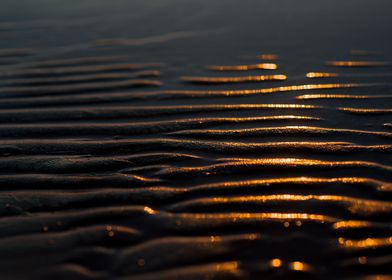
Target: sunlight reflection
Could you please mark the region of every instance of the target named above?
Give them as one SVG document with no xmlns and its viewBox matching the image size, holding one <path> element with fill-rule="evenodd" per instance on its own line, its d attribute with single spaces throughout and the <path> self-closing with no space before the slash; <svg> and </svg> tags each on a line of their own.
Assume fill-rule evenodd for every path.
<svg viewBox="0 0 392 280">
<path fill-rule="evenodd" d="M 306 77 L 311 79 L 314 78 L 325 78 L 336 77 L 339 75 L 335 73 L 316 72 L 308 72 L 306 75 Z"/>
<path fill-rule="evenodd" d="M 392 245 L 392 237 L 384 237 L 382 238 L 369 238 L 361 240 L 352 240 L 343 238 L 339 238 L 338 241 L 341 247 L 347 248 L 358 249 L 378 248 L 379 247 L 387 247 Z"/>
<path fill-rule="evenodd" d="M 385 62 L 375 61 L 329 61 L 325 64 L 329 66 L 340 67 L 373 67 L 384 66 L 389 65 L 389 64 Z"/>
<path fill-rule="evenodd" d="M 271 63 L 264 63 L 260 64 L 246 65 L 226 66 L 214 65 L 206 67 L 208 68 L 208 69 L 216 71 L 239 71 L 258 70 L 275 70 L 278 68 L 277 64 Z"/>
<path fill-rule="evenodd" d="M 279 56 L 275 54 L 265 54 L 261 55 L 258 55 L 256 58 L 264 60 L 278 60 L 279 58 Z"/>
<path fill-rule="evenodd" d="M 255 76 L 233 77 L 191 77 L 186 76 L 179 78 L 183 81 L 194 83 L 205 83 L 214 84 L 235 83 L 253 82 L 270 81 L 283 81 L 287 79 L 287 77 L 288 76 L 279 74 L 280 75 L 269 75 Z"/>
<path fill-rule="evenodd" d="M 281 267 L 282 263 L 283 262 L 279 259 L 272 259 L 270 262 L 270 266 L 276 268 Z"/>
</svg>

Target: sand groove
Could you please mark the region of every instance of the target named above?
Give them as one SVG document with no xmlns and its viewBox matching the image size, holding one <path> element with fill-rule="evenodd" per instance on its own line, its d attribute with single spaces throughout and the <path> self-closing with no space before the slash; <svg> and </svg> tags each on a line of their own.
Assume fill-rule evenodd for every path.
<svg viewBox="0 0 392 280">
<path fill-rule="evenodd" d="M 285 279 L 324 278 L 327 270 L 350 276 L 353 271 L 388 272 L 392 242 L 392 182 L 390 105 L 381 103 L 390 100 L 390 83 L 376 84 L 369 79 L 381 74 L 355 74 L 355 68 L 389 66 L 384 61 L 328 61 L 328 66 L 341 67 L 339 73 L 319 72 L 303 73 L 297 81 L 290 81 L 290 74 L 276 74 L 273 70 L 285 68 L 278 55 L 260 55 L 258 59 L 273 60 L 277 63 L 250 63 L 207 66 L 203 69 L 187 69 L 192 73 L 171 78 L 170 66 L 154 63 L 131 63 L 120 54 L 50 58 L 19 63 L 0 70 L 0 205 L 0 259 L 0 270 L 9 276 L 17 270 L 7 259 L 17 259 L 27 264 L 26 270 L 38 279 L 54 279 L 60 275 L 68 279 L 198 279 L 207 276 L 216 279 L 253 279 L 262 272 L 268 276 L 279 270 Z M 30 55 L 30 50 L 0 50 L 1 57 Z M 307 78 L 332 78 L 334 83 L 307 83 Z M 367 124 L 362 120 L 368 116 L 372 118 Z M 259 82 L 269 82 L 264 88 Z M 344 74 L 345 67 L 352 73 Z"/>
</svg>

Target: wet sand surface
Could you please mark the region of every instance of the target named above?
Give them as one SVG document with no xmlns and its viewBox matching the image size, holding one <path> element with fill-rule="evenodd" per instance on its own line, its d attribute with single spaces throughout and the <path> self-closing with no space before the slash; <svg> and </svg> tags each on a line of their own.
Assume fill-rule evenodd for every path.
<svg viewBox="0 0 392 280">
<path fill-rule="evenodd" d="M 0 2 L 0 279 L 332 279 L 392 279 L 392 263 L 392 25 L 390 1 L 294 1 L 194 1 L 164 0 L 142 1 L 19 1 Z"/>
</svg>

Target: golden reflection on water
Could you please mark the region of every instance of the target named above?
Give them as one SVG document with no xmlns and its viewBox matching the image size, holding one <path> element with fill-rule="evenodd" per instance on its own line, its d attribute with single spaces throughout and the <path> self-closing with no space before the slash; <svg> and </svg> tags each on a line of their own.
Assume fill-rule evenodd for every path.
<svg viewBox="0 0 392 280">
<path fill-rule="evenodd" d="M 238 265 L 239 266 L 237 261 L 235 261 L 231 262 L 221 263 L 215 264 L 214 270 L 215 268 L 215 271 L 236 271 L 238 269 Z"/>
<path fill-rule="evenodd" d="M 264 60 L 278 60 L 279 58 L 279 56 L 275 54 L 265 54 L 261 55 L 258 55 L 256 58 Z"/>
<path fill-rule="evenodd" d="M 282 266 L 282 261 L 279 259 L 272 259 L 269 263 L 271 267 L 277 268 Z"/>
<path fill-rule="evenodd" d="M 147 106 L 142 109 L 149 110 L 174 110 L 172 111 L 181 110 L 200 110 L 200 111 L 233 109 L 234 110 L 241 110 L 264 109 L 309 109 L 322 108 L 321 106 L 304 104 L 278 104 L 275 103 L 271 104 L 214 104 L 192 105 L 177 105 L 171 106 L 173 105 L 165 106 Z"/>
<path fill-rule="evenodd" d="M 325 64 L 329 66 L 340 67 L 373 67 L 384 66 L 388 65 L 388 63 L 379 61 L 329 61 Z"/>
<path fill-rule="evenodd" d="M 269 179 L 251 180 L 243 182 L 226 182 L 219 185 L 227 187 L 241 185 L 247 186 L 246 185 L 264 184 L 268 185 L 272 184 L 291 183 L 311 184 L 318 183 L 335 183 L 337 182 L 354 184 L 357 183 L 364 183 L 369 182 L 369 179 L 357 177 L 351 177 L 329 178 L 325 178 L 305 177 L 293 177 L 289 178 L 281 178 Z"/>
<path fill-rule="evenodd" d="M 339 245 L 344 248 L 355 249 L 365 249 L 383 247 L 387 247 L 392 245 L 392 237 L 374 238 L 369 238 L 361 240 L 354 240 L 346 239 L 342 237 L 341 236 L 338 240 Z"/>
<path fill-rule="evenodd" d="M 242 213 L 238 213 L 232 212 L 230 213 L 188 213 L 174 214 L 179 218 L 199 220 L 230 220 L 234 221 L 241 220 L 276 220 L 280 221 L 293 220 L 306 220 L 319 222 L 323 223 L 327 221 L 331 222 L 335 222 L 335 219 L 322 215 L 317 214 L 299 213 Z"/>
<path fill-rule="evenodd" d="M 237 123 L 244 122 L 252 121 L 275 120 L 296 120 L 294 119 L 303 120 L 321 120 L 318 118 L 305 116 L 289 115 L 279 115 L 275 116 L 262 116 L 258 117 L 228 118 L 204 118 L 192 119 L 200 123 L 214 121 L 225 121 Z M 190 120 L 184 120 L 184 122 L 188 122 Z"/>
<path fill-rule="evenodd" d="M 272 81 L 283 81 L 287 79 L 286 75 L 279 74 L 277 75 L 267 75 L 255 76 L 233 77 L 190 77 L 186 76 L 181 78 L 182 81 L 190 82 L 195 83 L 209 83 L 213 84 L 226 83 L 232 83 L 251 82 Z"/>
<path fill-rule="evenodd" d="M 237 109 L 248 108 L 252 108 L 259 109 L 266 108 L 287 109 L 309 109 L 322 108 L 319 106 L 314 105 L 298 104 L 239 104 L 233 105 L 230 104 L 226 105 L 202 105 L 199 107 L 205 108 L 209 108 L 209 107 L 213 108 L 218 106 L 224 108 L 230 109 L 231 108 Z M 193 106 L 196 107 L 198 106 Z"/>
<path fill-rule="evenodd" d="M 144 208 L 144 212 L 145 212 L 151 215 L 155 215 L 156 213 L 157 212 L 149 207 L 145 206 Z"/>
<path fill-rule="evenodd" d="M 366 95 L 355 95 L 337 94 L 307 94 L 303 95 L 300 95 L 296 97 L 297 100 L 316 99 L 388 99 L 392 98 L 392 96 L 390 95 L 370 95 L 372 96 Z"/>
<path fill-rule="evenodd" d="M 301 165 L 310 166 L 337 166 L 352 165 L 364 163 L 369 163 L 371 162 L 353 161 L 328 161 L 316 160 L 297 158 L 269 158 L 261 159 L 239 158 L 233 158 L 228 161 L 237 162 L 240 164 L 255 165 L 267 165 L 271 164 L 284 165 L 294 165 L 303 166 Z M 317 143 L 321 145 L 327 144 L 329 145 L 342 144 L 346 144 L 346 142 L 327 142 L 329 143 L 323 142 L 291 142 L 294 143 L 301 143 L 306 144 L 310 143 L 312 144 Z M 289 141 L 284 143 L 290 143 Z M 375 164 L 381 166 L 381 164 Z M 374 164 L 376 163 L 371 163 Z"/>
<path fill-rule="evenodd" d="M 295 271 L 307 271 L 311 268 L 308 265 L 302 262 L 296 261 L 292 262 L 289 265 L 290 268 Z"/>
<path fill-rule="evenodd" d="M 333 83 L 331 84 L 309 84 L 299 85 L 285 86 L 269 88 L 256 89 L 240 90 L 170 90 L 162 91 L 162 93 L 170 94 L 195 95 L 224 95 L 222 96 L 240 95 L 263 94 L 285 92 L 324 89 L 352 88 L 365 86 L 369 86 L 367 84 L 345 83 Z"/>
<path fill-rule="evenodd" d="M 307 99 L 368 99 L 369 97 L 370 96 L 362 95 L 353 95 L 335 94 L 304 94 L 306 95 L 301 95 L 296 97 L 296 99 L 300 100 Z"/>
<path fill-rule="evenodd" d="M 209 109 L 221 109 L 219 108 L 226 109 L 261 109 L 268 108 L 275 109 L 273 108 L 280 109 L 308 109 L 321 108 L 320 106 L 303 104 L 217 104 L 215 105 L 209 104 L 205 105 L 201 105 L 183 106 L 182 105 L 178 106 L 172 106 L 172 108 L 179 108 L 190 109 L 194 108 Z M 161 107 L 164 108 L 170 108 L 170 106 L 166 106 L 168 107 Z"/>
<path fill-rule="evenodd" d="M 392 109 L 372 109 L 362 108 L 358 108 L 340 107 L 342 108 L 338 108 L 338 110 L 352 113 L 363 114 L 375 114 L 388 113 L 392 113 Z"/>
<path fill-rule="evenodd" d="M 352 220 L 348 221 L 339 221 L 334 223 L 332 227 L 337 230 L 341 229 L 360 228 L 367 227 L 371 225 L 371 223 L 366 221 L 359 221 Z"/>
<path fill-rule="evenodd" d="M 306 75 L 306 77 L 310 79 L 315 78 L 325 78 L 336 77 L 339 75 L 335 73 L 316 72 L 308 72 Z"/>
<path fill-rule="evenodd" d="M 218 71 L 239 71 L 258 70 L 275 70 L 278 68 L 277 64 L 273 63 L 260 63 L 262 64 L 245 65 L 225 66 L 216 65 L 208 66 L 207 68 L 211 70 Z"/>
<path fill-rule="evenodd" d="M 358 257 L 358 262 L 361 264 L 366 264 L 367 262 L 367 258 L 365 256 L 362 256 Z"/>
<path fill-rule="evenodd" d="M 195 202 L 200 201 L 202 205 L 214 204 L 243 203 L 261 203 L 282 201 L 285 202 L 312 201 L 310 200 L 333 202 L 340 203 L 338 202 L 344 203 L 344 205 L 350 212 L 355 213 L 377 213 L 388 212 L 392 210 L 392 203 L 388 202 L 384 202 L 364 199 L 353 198 L 344 196 L 332 195 L 308 195 L 286 194 L 274 194 L 272 195 L 255 195 L 232 197 L 220 197 L 206 198 L 196 199 Z"/>
<path fill-rule="evenodd" d="M 360 86 L 359 84 L 342 84 L 336 83 L 334 84 L 311 84 L 299 85 L 287 86 L 272 88 L 261 89 L 255 90 L 248 90 L 240 91 L 238 92 L 251 93 L 274 93 L 278 92 L 299 91 L 306 90 L 325 89 L 344 88 L 348 88 Z M 233 92 L 237 92 L 235 91 L 230 91 Z"/>
<path fill-rule="evenodd" d="M 309 265 L 299 261 L 288 262 L 288 269 L 295 271 L 308 271 L 310 270 L 310 266 Z M 279 268 L 283 267 L 283 262 L 281 259 L 275 258 L 276 259 L 271 259 L 269 262 L 269 266 L 272 268 Z"/>
</svg>

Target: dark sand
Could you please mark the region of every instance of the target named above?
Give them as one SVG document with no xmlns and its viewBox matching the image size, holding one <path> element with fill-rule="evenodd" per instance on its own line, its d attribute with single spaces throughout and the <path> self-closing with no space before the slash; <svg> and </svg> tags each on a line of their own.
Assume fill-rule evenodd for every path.
<svg viewBox="0 0 392 280">
<path fill-rule="evenodd" d="M 392 2 L 388 0 L 317 1 L 261 0 L 205 0 L 97 1 L 2 0 L 0 7 L 0 279 L 266 279 L 392 279 L 392 16 Z"/>
</svg>

